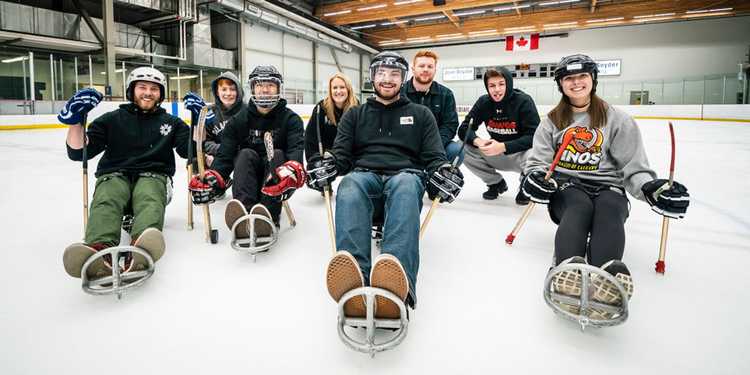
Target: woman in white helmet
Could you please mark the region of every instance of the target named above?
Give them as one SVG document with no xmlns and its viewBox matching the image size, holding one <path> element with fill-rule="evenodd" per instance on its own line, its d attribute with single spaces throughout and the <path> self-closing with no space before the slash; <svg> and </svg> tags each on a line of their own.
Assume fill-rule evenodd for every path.
<svg viewBox="0 0 750 375">
<path fill-rule="evenodd" d="M 94 253 L 119 244 L 122 219 L 127 207 L 132 207 L 134 218 L 131 234 L 133 239 L 132 244 L 146 249 L 155 262 L 164 254 L 165 246 L 161 231 L 163 227 L 165 207 L 171 194 L 171 178 L 175 172 L 174 148 L 181 157 L 186 158 L 189 138 L 189 128 L 182 120 L 167 113 L 160 105 L 165 95 L 165 76 L 157 70 L 149 67 L 141 67 L 133 70 L 128 76 L 126 96 L 130 103 L 121 105 L 118 109 L 98 116 L 88 127 L 86 134 L 86 158 L 90 159 L 103 152 L 96 171 L 97 182 L 90 209 L 84 242 L 69 246 L 65 251 L 63 259 L 66 271 L 73 277 L 81 277 L 83 263 Z M 59 122 L 69 125 L 66 144 L 69 158 L 75 161 L 83 160 L 83 123 L 88 112 L 101 101 L 102 95 L 94 89 L 88 88 L 75 93 L 58 115 Z M 89 279 L 111 274 L 111 265 L 99 259 L 87 269 Z M 127 257 L 121 271 L 126 272 L 147 267 L 145 258 L 136 255 Z"/>
</svg>

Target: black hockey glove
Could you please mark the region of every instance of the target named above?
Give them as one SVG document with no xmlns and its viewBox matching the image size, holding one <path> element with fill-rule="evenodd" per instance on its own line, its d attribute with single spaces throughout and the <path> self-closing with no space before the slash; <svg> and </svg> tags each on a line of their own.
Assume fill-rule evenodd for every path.
<svg viewBox="0 0 750 375">
<path fill-rule="evenodd" d="M 333 182 L 338 174 L 335 163 L 335 157 L 326 151 L 323 156 L 316 155 L 311 158 L 307 166 L 307 176 L 308 174 L 307 184 L 310 188 L 321 192 L 325 187 Z"/>
<path fill-rule="evenodd" d="M 432 200 L 438 198 L 441 203 L 447 202 L 449 203 L 453 202 L 460 192 L 464 183 L 463 176 L 459 169 L 448 164 L 442 164 L 430 177 L 427 186 L 428 197 Z"/>
<path fill-rule="evenodd" d="M 689 194 L 686 187 L 678 182 L 674 181 L 670 189 L 668 180 L 662 179 L 656 179 L 644 184 L 641 189 L 644 194 L 646 200 L 651 206 L 652 210 L 664 216 L 676 219 L 683 218 L 689 205 Z"/>
<path fill-rule="evenodd" d="M 554 194 L 558 187 L 556 181 L 552 178 L 545 180 L 546 173 L 540 170 L 536 170 L 527 175 L 522 182 L 522 193 L 532 201 L 536 203 L 544 204 L 548 204 L 552 194 Z"/>
</svg>

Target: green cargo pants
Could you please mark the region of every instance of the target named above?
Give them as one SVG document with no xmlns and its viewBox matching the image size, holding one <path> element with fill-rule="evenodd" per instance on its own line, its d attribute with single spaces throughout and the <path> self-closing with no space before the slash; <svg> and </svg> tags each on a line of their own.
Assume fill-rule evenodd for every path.
<svg viewBox="0 0 750 375">
<path fill-rule="evenodd" d="M 119 245 L 123 216 L 130 202 L 134 218 L 131 236 L 134 240 L 147 228 L 163 229 L 165 208 L 167 203 L 167 197 L 169 177 L 163 174 L 144 172 L 131 177 L 118 172 L 101 175 L 97 180 L 93 198 L 90 207 L 85 243 L 90 244 L 102 243 L 111 246 Z"/>
</svg>

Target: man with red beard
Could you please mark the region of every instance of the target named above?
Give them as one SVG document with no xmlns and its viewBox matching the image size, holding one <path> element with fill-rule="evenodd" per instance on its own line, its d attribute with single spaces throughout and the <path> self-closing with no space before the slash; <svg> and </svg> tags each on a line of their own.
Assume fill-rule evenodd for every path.
<svg viewBox="0 0 750 375">
<path fill-rule="evenodd" d="M 321 189 L 332 182 L 338 174 L 345 175 L 338 187 L 336 198 L 336 246 L 339 251 L 330 261 L 327 270 L 327 285 L 330 296 L 337 302 L 347 291 L 368 285 L 390 291 L 413 307 L 416 301 L 415 285 L 419 263 L 419 239 L 420 213 L 425 186 L 430 194 L 446 202 L 454 201 L 464 183 L 460 171 L 449 164 L 445 156 L 434 117 L 426 107 L 411 102 L 400 95 L 400 89 L 408 70 L 408 62 L 396 52 L 385 51 L 375 56 L 370 66 L 370 76 L 376 95 L 368 99 L 366 103 L 347 111 L 341 119 L 332 150 L 311 159 L 307 167 L 311 185 L 316 185 Z M 371 233 L 373 213 L 383 210 L 385 219 L 381 254 L 371 262 Z M 376 318 L 400 318 L 400 309 L 392 301 L 378 296 L 375 311 Z M 344 312 L 346 316 L 365 317 L 365 300 L 361 294 L 345 302 Z"/>
<path fill-rule="evenodd" d="M 88 112 L 96 106 L 103 97 L 95 89 L 85 89 L 78 92 L 68 101 L 57 117 L 60 122 L 69 126 L 66 142 L 69 159 L 76 161 L 83 160 L 84 137 L 86 143 L 86 158 L 90 159 L 104 152 L 98 164 L 96 174 L 96 186 L 90 208 L 84 243 L 76 243 L 66 249 L 63 256 L 64 267 L 68 274 L 74 277 L 81 277 L 82 268 L 87 259 L 97 252 L 119 244 L 123 214 L 131 209 L 134 217 L 131 233 L 134 246 L 144 248 L 156 262 L 163 254 L 166 246 L 161 232 L 163 227 L 165 208 L 172 194 L 172 177 L 175 172 L 174 148 L 181 157 L 186 158 L 189 139 L 189 128 L 182 120 L 167 113 L 160 105 L 165 96 L 165 76 L 152 67 L 141 67 L 133 70 L 127 78 L 126 96 L 130 103 L 120 105 L 118 109 L 101 115 L 92 122 L 84 136 L 82 124 Z M 146 258 L 129 252 L 120 268 L 123 273 L 148 267 Z M 89 279 L 110 275 L 112 265 L 99 258 L 86 269 Z"/>
<path fill-rule="evenodd" d="M 490 139 L 478 137 L 472 129 L 468 136 L 465 159 L 465 164 L 468 169 L 483 180 L 489 189 L 483 194 L 483 198 L 489 200 L 497 199 L 499 195 L 508 190 L 508 185 L 500 171 L 509 171 L 521 173 L 523 165 L 530 152 L 535 131 L 540 122 L 539 116 L 533 99 L 521 90 L 513 88 L 513 80 L 510 72 L 503 67 L 498 70 L 490 69 L 484 73 L 484 84 L 488 94 L 480 96 L 459 128 L 458 135 L 463 140 L 470 118 L 475 126 L 484 123 Z M 515 200 L 518 205 L 526 205 L 530 201 L 519 189 Z"/>
<path fill-rule="evenodd" d="M 458 166 L 462 163 L 464 156 L 459 142 L 453 142 L 458 126 L 458 118 L 455 100 L 453 93 L 450 89 L 434 80 L 438 58 L 436 53 L 426 50 L 421 50 L 414 56 L 412 68 L 413 77 L 404 84 L 401 90 L 401 94 L 413 102 L 428 107 L 435 117 L 441 138 L 441 142 L 444 147 L 447 159 L 452 162 L 455 157 L 459 156 Z"/>
</svg>

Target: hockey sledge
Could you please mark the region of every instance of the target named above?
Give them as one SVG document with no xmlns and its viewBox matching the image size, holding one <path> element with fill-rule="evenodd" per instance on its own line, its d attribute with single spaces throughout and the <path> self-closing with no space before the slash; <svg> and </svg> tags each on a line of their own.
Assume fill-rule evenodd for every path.
<svg viewBox="0 0 750 375">
<path fill-rule="evenodd" d="M 600 268 L 585 264 L 575 263 L 569 263 L 560 265 L 549 271 L 545 280 L 543 293 L 546 304 L 557 314 L 565 318 L 579 323 L 582 331 L 589 326 L 598 328 L 618 325 L 624 323 L 628 317 L 628 295 L 622 283 L 609 273 Z M 593 291 L 592 278 L 593 274 L 598 278 L 602 278 L 614 284 L 617 288 L 621 302 L 619 306 L 602 303 L 592 300 Z M 581 275 L 581 297 L 556 292 L 553 285 L 556 275 L 567 271 L 579 271 Z M 612 316 L 609 318 L 600 318 L 600 316 Z M 567 309 L 562 305 L 566 305 Z"/>
<path fill-rule="evenodd" d="M 279 230 L 271 218 L 266 208 L 259 204 L 252 208 L 250 213 L 245 215 L 234 221 L 230 229 L 232 237 L 230 242 L 230 246 L 237 251 L 246 253 L 252 256 L 253 262 L 255 262 L 257 254 L 268 251 L 272 247 L 278 242 L 279 236 Z M 283 207 L 289 221 L 291 229 L 295 227 L 296 223 L 292 211 L 285 200 Z M 256 207 L 264 207 L 261 209 L 256 210 Z"/>
<path fill-rule="evenodd" d="M 236 220 L 231 229 L 232 237 L 230 244 L 234 250 L 247 253 L 251 255 L 254 262 L 258 253 L 268 251 L 278 240 L 278 230 L 273 222 L 268 216 L 250 213 Z M 237 236 L 238 232 L 242 233 L 244 229 L 248 236 Z M 245 228 L 239 228 L 241 226 Z"/>
<path fill-rule="evenodd" d="M 346 346 L 358 352 L 367 353 L 372 357 L 377 353 L 395 348 L 404 340 L 408 332 L 408 312 L 405 304 L 397 295 L 385 289 L 372 287 L 361 287 L 349 291 L 342 296 L 338 303 L 338 333 L 340 338 Z M 396 304 L 400 311 L 400 319 L 384 319 L 375 317 L 375 304 L 376 296 L 386 298 Z M 344 312 L 344 303 L 357 296 L 361 296 L 365 299 L 366 311 L 366 317 L 347 317 Z M 364 328 L 364 338 L 361 337 L 361 328 Z"/>
<path fill-rule="evenodd" d="M 115 246 L 99 251 L 89 257 L 83 265 L 81 273 L 82 284 L 82 288 L 86 293 L 94 295 L 116 295 L 119 300 L 124 292 L 142 285 L 153 275 L 155 269 L 154 265 L 154 261 L 150 254 L 145 250 L 134 246 Z M 119 265 L 125 261 L 125 253 L 137 254 L 141 256 L 145 259 L 147 266 L 142 270 L 135 270 L 123 272 L 120 266 L 108 267 L 112 274 L 101 278 L 91 279 L 88 276 L 89 267 L 98 262 L 103 261 L 105 256 L 111 256 L 112 264 Z"/>
</svg>

